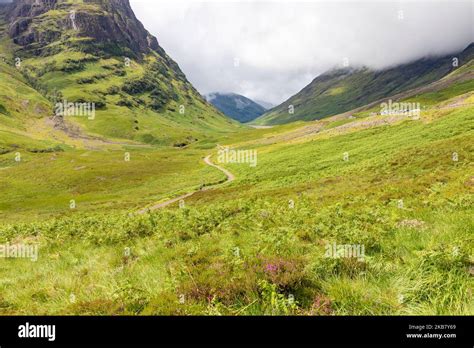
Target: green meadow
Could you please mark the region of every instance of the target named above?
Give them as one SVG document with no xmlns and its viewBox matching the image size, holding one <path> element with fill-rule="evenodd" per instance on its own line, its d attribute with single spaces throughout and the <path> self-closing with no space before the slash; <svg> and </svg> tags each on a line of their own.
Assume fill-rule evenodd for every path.
<svg viewBox="0 0 474 348">
<path fill-rule="evenodd" d="M 0 228 L 1 243 L 39 244 L 39 260 L 7 259 L 1 261 L 0 308 L 2 314 L 258 315 L 367 315 L 406 314 L 465 315 L 473 313 L 473 187 L 473 106 L 422 113 L 420 120 L 406 120 L 395 124 L 360 130 L 355 127 L 342 133 L 331 133 L 333 127 L 307 138 L 267 145 L 262 139 L 275 136 L 279 129 L 259 130 L 257 139 L 249 135 L 244 148 L 258 150 L 258 165 L 254 168 L 245 163 L 223 165 L 237 176 L 234 182 L 199 192 L 187 199 L 181 210 L 176 204 L 161 210 L 142 215 L 133 214 L 134 208 L 199 186 L 201 180 L 222 180 L 223 173 L 205 166 L 199 161 L 204 153 L 212 153 L 216 163 L 218 150 L 185 149 L 162 151 L 154 149 L 131 150 L 131 162 L 123 162 L 123 150 L 88 152 L 66 150 L 56 155 L 31 155 L 15 167 L 2 171 L 2 208 L 4 218 L 14 217 Z M 364 259 L 326 257 L 326 247 L 335 244 L 364 245 Z M 70 197 L 77 197 L 77 210 L 69 209 Z M 237 138 L 228 137 L 228 144 L 238 148 Z M 295 130 L 291 128 L 280 131 L 284 134 Z"/>
</svg>

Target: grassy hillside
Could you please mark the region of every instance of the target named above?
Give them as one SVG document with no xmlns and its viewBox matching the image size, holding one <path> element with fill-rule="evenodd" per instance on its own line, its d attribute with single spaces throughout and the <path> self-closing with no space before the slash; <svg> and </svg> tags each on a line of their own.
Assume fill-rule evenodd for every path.
<svg viewBox="0 0 474 348">
<path fill-rule="evenodd" d="M 367 68 L 350 68 L 334 70 L 317 77 L 305 88 L 282 104 L 272 109 L 253 122 L 259 125 L 269 125 L 282 124 L 299 120 L 307 121 L 320 119 L 355 109 L 380 99 L 395 95 L 395 94 L 426 85 L 439 79 L 469 62 L 474 58 L 474 43 L 459 53 L 440 58 L 426 58 L 410 63 L 378 71 L 371 70 Z M 459 67 L 453 67 L 453 56 L 459 58 Z"/>
<path fill-rule="evenodd" d="M 95 118 L 91 118 L 75 115 L 54 119 L 56 128 L 76 129 L 76 133 L 83 133 L 113 139 L 122 139 L 156 145 L 183 147 L 213 134 L 229 132 L 237 127 L 235 123 L 221 114 L 205 101 L 188 81 L 177 65 L 158 45 L 155 39 L 147 33 L 133 15 L 126 12 L 129 8 L 122 2 L 110 8 L 102 3 L 92 3 L 80 1 L 59 1 L 56 5 L 35 10 L 30 18 L 15 17 L 15 10 L 3 8 L 0 14 L 0 49 L 3 59 L 0 71 L 8 82 L 1 92 L 2 96 L 0 111 L 10 119 L 0 118 L 0 125 L 17 128 L 30 126 L 32 135 L 37 125 L 33 122 L 25 122 L 25 118 L 53 116 L 56 103 L 89 103 L 95 106 Z M 98 22 L 117 21 L 128 16 L 128 32 L 121 32 L 121 22 L 117 22 L 108 32 L 101 33 Z M 17 95 L 29 102 L 30 110 L 18 110 Z M 24 90 L 11 88 L 19 83 Z M 7 24 L 16 29 L 6 32 Z M 90 37 L 90 35 L 103 35 L 98 37 Z M 114 45 L 108 44 L 114 38 Z M 72 21 L 71 12 L 75 17 Z M 145 42 L 140 45 L 140 39 Z M 123 42 L 116 38 L 123 38 Z"/>
<path fill-rule="evenodd" d="M 135 210 L 123 204 L 122 209 L 104 210 L 105 200 L 98 205 L 99 211 L 78 209 L 66 215 L 27 222 L 14 221 L 0 226 L 0 242 L 39 244 L 39 257 L 36 263 L 23 259 L 0 260 L 0 314 L 160 314 L 297 315 L 474 314 L 472 291 L 474 268 L 473 210 L 474 90 L 460 93 L 454 85 L 433 95 L 418 95 L 423 99 L 430 100 L 431 108 L 422 111 L 419 120 L 365 115 L 350 119 L 333 118 L 304 125 L 243 132 L 217 139 L 219 143 L 258 151 L 258 166 L 250 167 L 247 163 L 223 165 L 236 175 L 236 181 L 216 189 L 200 192 L 185 201 L 185 207 L 180 209 L 175 205 L 163 210 L 143 215 L 128 215 Z M 82 171 L 69 170 L 65 176 L 55 175 L 56 185 L 76 185 L 77 199 L 92 197 L 102 186 L 91 186 L 90 193 L 84 190 Z M 364 245 L 365 259 L 325 257 L 325 247 L 331 243 Z M 111 192 L 124 190 L 134 171 L 130 169 L 127 180 L 105 181 L 103 198 L 114 200 Z M 27 197 L 29 188 L 1 207 L 10 214 L 20 210 L 19 197 Z M 49 166 L 29 163 L 35 170 L 34 178 L 48 178 Z M 214 149 L 176 150 L 193 158 L 205 152 L 218 156 Z M 183 162 L 181 167 L 192 181 L 203 175 Z M 111 171 L 119 173 L 129 165 L 118 161 L 118 154 Z M 9 197 L 23 185 L 10 189 L 6 180 L 2 185 Z M 150 151 L 150 160 L 163 161 Z M 147 165 L 145 159 L 141 157 L 136 165 Z M 67 152 L 60 160 L 69 161 Z"/>
</svg>

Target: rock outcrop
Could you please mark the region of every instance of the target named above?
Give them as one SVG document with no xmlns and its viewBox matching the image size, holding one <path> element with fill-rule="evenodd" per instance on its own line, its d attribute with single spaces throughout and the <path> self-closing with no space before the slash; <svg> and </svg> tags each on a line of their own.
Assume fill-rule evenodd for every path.
<svg viewBox="0 0 474 348">
<path fill-rule="evenodd" d="M 86 0 L 82 3 L 70 3 L 63 0 L 17 0 L 10 4 L 7 14 L 10 35 L 16 44 L 26 47 L 31 45 L 37 50 L 63 37 L 67 38 L 75 35 L 79 37 L 90 38 L 97 44 L 103 47 L 112 46 L 126 47 L 137 56 L 148 53 L 152 50 L 157 52 L 161 55 L 165 55 L 156 38 L 149 33 L 135 16 L 128 0 Z"/>
</svg>

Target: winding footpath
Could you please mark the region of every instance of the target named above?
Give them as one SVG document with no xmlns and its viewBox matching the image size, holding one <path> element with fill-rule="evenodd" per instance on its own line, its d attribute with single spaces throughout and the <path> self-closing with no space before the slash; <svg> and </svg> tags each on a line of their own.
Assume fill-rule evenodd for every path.
<svg viewBox="0 0 474 348">
<path fill-rule="evenodd" d="M 140 210 L 137 213 L 140 215 L 156 210 L 160 209 L 172 204 L 189 197 L 193 195 L 198 192 L 206 191 L 224 183 L 228 183 L 235 180 L 235 175 L 229 171 L 215 164 L 211 160 L 211 155 L 206 156 L 203 161 L 208 165 L 215 168 L 219 170 L 225 174 L 227 178 L 225 182 L 220 182 L 206 187 L 202 187 L 201 189 L 179 196 L 154 205 Z"/>
<path fill-rule="evenodd" d="M 213 167 L 216 168 L 221 171 L 227 176 L 227 181 L 225 182 L 231 182 L 235 180 L 235 175 L 234 175 L 229 171 L 213 163 L 212 164 L 211 158 L 210 160 L 211 155 L 207 155 L 209 156 L 205 157 L 204 162 L 208 165 Z M 213 186 L 209 186 L 208 189 L 213 187 L 214 185 Z"/>
</svg>

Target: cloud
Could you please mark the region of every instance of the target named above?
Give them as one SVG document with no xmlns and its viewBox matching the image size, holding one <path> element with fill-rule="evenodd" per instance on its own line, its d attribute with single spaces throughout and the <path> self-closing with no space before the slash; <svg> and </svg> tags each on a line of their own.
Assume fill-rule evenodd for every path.
<svg viewBox="0 0 474 348">
<path fill-rule="evenodd" d="M 472 1 L 372 1 L 306 1 L 302 2 L 284 1 L 211 1 L 203 2 L 188 0 L 130 0 L 137 16 L 149 31 L 156 36 L 161 45 L 180 66 L 189 79 L 201 93 L 217 92 L 234 92 L 255 99 L 279 103 L 296 93 L 318 75 L 336 66 L 341 66 L 345 59 L 353 66 L 365 65 L 377 69 L 411 61 L 429 55 L 443 55 L 461 50 L 474 40 L 474 13 Z"/>
</svg>

